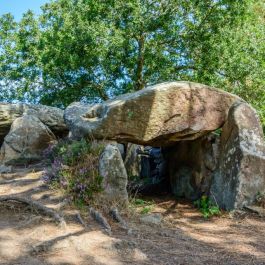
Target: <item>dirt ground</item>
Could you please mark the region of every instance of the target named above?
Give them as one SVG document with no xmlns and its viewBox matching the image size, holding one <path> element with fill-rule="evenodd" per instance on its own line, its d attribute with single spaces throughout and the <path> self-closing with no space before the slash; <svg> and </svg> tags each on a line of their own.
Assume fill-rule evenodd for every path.
<svg viewBox="0 0 265 265">
<path fill-rule="evenodd" d="M 60 227 L 47 217 L 42 216 L 30 209 L 14 202 L 0 203 L 0 265 L 7 265 L 85 265 L 92 265 L 153 264 L 183 264 L 228 264 L 256 264 L 260 265 L 265 264 L 265 219 L 249 213 L 241 212 L 225 214 L 221 217 L 205 220 L 197 210 L 189 203 L 177 201 L 167 196 L 155 199 L 155 205 L 151 212 L 161 213 L 163 217 L 162 225 L 153 225 L 141 223 L 137 217 L 126 219 L 132 230 L 129 234 L 108 218 L 112 228 L 112 235 L 107 235 L 96 222 L 89 217 L 85 218 L 87 228 L 83 227 L 77 220 L 75 211 L 65 204 L 60 194 L 48 189 L 41 180 L 41 169 L 34 171 L 20 168 L 11 174 L 1 174 L 0 179 L 0 195 L 12 194 L 31 198 L 57 210 L 63 213 L 67 223 L 67 227 Z"/>
</svg>

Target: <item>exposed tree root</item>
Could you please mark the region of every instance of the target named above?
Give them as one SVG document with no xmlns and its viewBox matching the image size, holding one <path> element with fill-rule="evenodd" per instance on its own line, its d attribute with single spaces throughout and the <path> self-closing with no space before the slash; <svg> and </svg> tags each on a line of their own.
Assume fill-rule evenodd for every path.
<svg viewBox="0 0 265 265">
<path fill-rule="evenodd" d="M 25 222 L 21 224 L 20 224 L 15 228 L 23 228 L 36 223 L 37 224 L 39 224 L 40 220 L 41 222 L 42 217 L 40 216 L 36 216 L 32 218 L 31 218 Z"/>
<path fill-rule="evenodd" d="M 31 255 L 36 255 L 43 252 L 47 252 L 46 253 L 51 250 L 52 247 L 54 243 L 52 242 L 54 241 L 47 241 L 49 242 L 44 242 L 34 246 L 31 247 L 33 248 L 29 250 L 31 251 L 29 251 Z"/>
<path fill-rule="evenodd" d="M 33 209 L 46 215 L 50 217 L 60 224 L 61 226 L 65 226 L 66 224 L 64 218 L 61 216 L 55 211 L 43 205 L 38 202 L 28 199 L 16 196 L 8 195 L 10 196 L 0 196 L 0 202 L 10 201 L 14 201 L 28 205 Z"/>
<path fill-rule="evenodd" d="M 103 227 L 106 232 L 110 235 L 111 233 L 111 228 L 107 220 L 103 216 L 103 215 L 92 207 L 90 207 L 89 210 L 91 217 Z"/>
<path fill-rule="evenodd" d="M 126 222 L 121 216 L 117 208 L 112 208 L 109 213 L 110 215 L 113 219 L 115 221 L 118 223 L 119 223 L 120 227 L 124 229 L 125 230 L 129 231 L 130 230 Z"/>
<path fill-rule="evenodd" d="M 83 219 L 78 211 L 77 211 L 75 215 L 79 223 L 83 225 L 85 229 L 86 227 L 87 229 L 87 226 Z"/>
</svg>

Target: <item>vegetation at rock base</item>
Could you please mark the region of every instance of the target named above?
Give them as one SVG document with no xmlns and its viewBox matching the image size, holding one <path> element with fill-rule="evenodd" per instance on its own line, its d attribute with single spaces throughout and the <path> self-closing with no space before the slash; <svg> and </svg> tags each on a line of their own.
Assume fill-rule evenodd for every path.
<svg viewBox="0 0 265 265">
<path fill-rule="evenodd" d="M 151 212 L 153 210 L 155 203 L 154 201 L 146 200 L 139 198 L 132 198 L 130 201 L 130 208 L 136 212 L 140 213 L 141 214 L 147 214 Z"/>
<path fill-rule="evenodd" d="M 265 31 L 264 0 L 223 0 L 191 1 L 175 0 L 155 1 L 143 0 L 115 1 L 55 0 L 43 5 L 41 14 L 37 17 L 29 10 L 18 23 L 9 13 L 0 17 L 0 99 L 8 101 L 17 100 L 36 102 L 63 107 L 74 101 L 94 101 L 104 100 L 115 95 L 142 89 L 145 86 L 165 81 L 180 80 L 196 81 L 218 87 L 239 95 L 256 108 L 265 124 L 265 100 L 264 81 L 265 69 L 264 60 L 265 48 L 264 35 Z"/>
<path fill-rule="evenodd" d="M 99 156 L 102 151 L 102 146 L 98 144 L 94 144 L 83 139 L 80 141 L 70 141 L 72 142 L 62 141 L 55 146 L 51 146 L 44 151 L 44 157 L 50 162 L 44 174 L 44 180 L 53 186 L 61 189 L 66 193 L 73 202 L 79 206 L 86 204 L 90 204 L 93 200 L 96 194 L 102 191 L 102 178 L 99 174 L 98 167 Z"/>
<path fill-rule="evenodd" d="M 198 207 L 202 214 L 204 218 L 209 218 L 213 216 L 220 215 L 221 213 L 220 208 L 208 197 L 204 195 L 199 199 L 194 202 L 194 204 L 197 208 Z"/>
</svg>

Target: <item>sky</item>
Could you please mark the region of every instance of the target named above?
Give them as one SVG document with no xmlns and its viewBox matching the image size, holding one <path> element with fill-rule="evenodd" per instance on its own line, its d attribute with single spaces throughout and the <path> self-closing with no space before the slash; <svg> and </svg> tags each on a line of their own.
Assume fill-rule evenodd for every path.
<svg viewBox="0 0 265 265">
<path fill-rule="evenodd" d="M 40 13 L 40 6 L 50 1 L 48 0 L 0 0 L 0 16 L 3 14 L 8 13 L 12 13 L 15 18 L 17 21 L 21 19 L 23 13 L 27 11 L 29 9 L 33 10 L 36 14 Z"/>
</svg>

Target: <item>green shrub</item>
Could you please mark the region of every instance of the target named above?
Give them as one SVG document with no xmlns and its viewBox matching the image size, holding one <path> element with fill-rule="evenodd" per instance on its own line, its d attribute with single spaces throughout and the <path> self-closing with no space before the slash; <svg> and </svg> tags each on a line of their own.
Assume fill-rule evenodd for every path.
<svg viewBox="0 0 265 265">
<path fill-rule="evenodd" d="M 208 197 L 204 195 L 199 199 L 194 202 L 194 204 L 197 208 L 198 207 L 202 214 L 203 214 L 204 218 L 208 218 L 216 215 L 220 215 L 221 213 L 219 206 L 212 202 L 212 200 Z"/>
<path fill-rule="evenodd" d="M 98 169 L 99 157 L 104 146 L 83 140 L 79 141 L 61 141 L 56 146 L 50 147 L 45 152 L 45 157 L 49 160 L 49 165 L 45 171 L 45 180 L 53 185 L 57 185 L 68 195 L 69 195 L 73 202 L 79 205 L 88 204 L 94 199 L 94 195 L 102 191 L 102 178 L 99 174 Z"/>
</svg>

